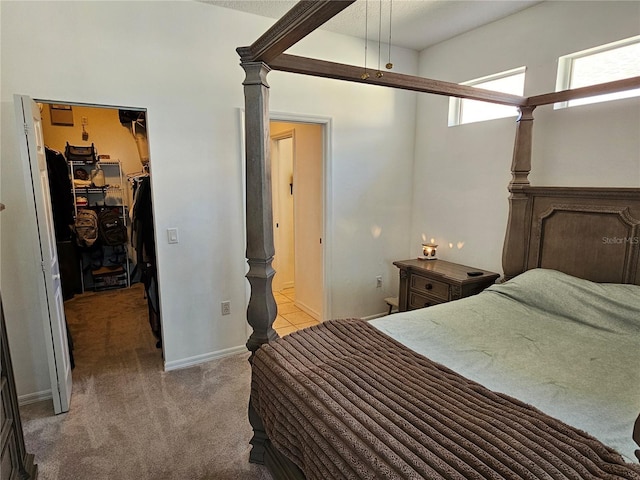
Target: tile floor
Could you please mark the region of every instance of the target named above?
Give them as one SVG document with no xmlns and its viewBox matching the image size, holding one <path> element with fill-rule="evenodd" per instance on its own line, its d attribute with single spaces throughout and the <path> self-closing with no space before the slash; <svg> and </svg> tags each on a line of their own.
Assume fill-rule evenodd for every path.
<svg viewBox="0 0 640 480">
<path fill-rule="evenodd" d="M 289 288 L 273 293 L 278 307 L 278 315 L 275 320 L 273 326 L 280 337 L 284 336 L 299 329 L 318 324 L 319 322 L 311 316 L 299 308 L 295 306 L 295 288 Z"/>
</svg>

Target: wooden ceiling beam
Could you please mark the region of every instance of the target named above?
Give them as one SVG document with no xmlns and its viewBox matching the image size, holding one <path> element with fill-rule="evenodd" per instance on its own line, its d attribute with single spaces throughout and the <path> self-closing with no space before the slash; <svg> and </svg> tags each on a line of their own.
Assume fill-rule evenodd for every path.
<svg viewBox="0 0 640 480">
<path fill-rule="evenodd" d="M 469 99 L 514 106 L 521 106 L 526 104 L 527 98 L 520 96 L 488 90 L 420 77 L 384 71 L 382 77 L 377 77 L 375 69 L 368 69 L 369 77 L 363 80 L 364 67 L 355 66 L 285 54 L 282 54 L 268 63 L 271 68 L 275 70 L 333 79 L 395 88 L 414 91 Z"/>
<path fill-rule="evenodd" d="M 283 52 L 356 1 L 357 0 L 301 0 L 250 46 L 236 49 L 243 62 L 264 62 L 274 70 L 382 86 L 508 105 L 533 107 L 628 90 L 640 87 L 640 77 L 636 77 L 597 85 L 533 96 L 529 98 L 442 81 L 384 71 L 382 77 L 377 77 L 375 69 L 369 69 L 369 78 L 362 79 L 364 68 L 350 65 L 285 54 Z"/>
<path fill-rule="evenodd" d="M 237 51 L 243 62 L 261 62 L 268 63 L 286 50 L 330 19 L 352 4 L 356 0 L 307 0 L 299 2 L 282 17 L 249 47 L 239 47 Z"/>
<path fill-rule="evenodd" d="M 583 98 L 605 94 L 615 93 L 636 88 L 640 88 L 640 76 L 601 84 L 584 87 L 545 94 L 529 97 L 527 100 L 527 106 L 533 106 L 533 107 Z"/>
</svg>

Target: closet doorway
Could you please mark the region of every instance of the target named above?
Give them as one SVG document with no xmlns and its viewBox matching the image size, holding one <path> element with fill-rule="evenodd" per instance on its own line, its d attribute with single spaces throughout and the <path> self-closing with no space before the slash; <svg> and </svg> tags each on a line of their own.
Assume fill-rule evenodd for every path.
<svg viewBox="0 0 640 480">
<path fill-rule="evenodd" d="M 162 359 L 162 348 L 151 190 L 151 169 L 147 128 L 147 111 L 140 108 L 102 106 L 38 100 L 44 143 L 46 148 L 56 241 L 69 339 L 70 362 L 74 363 L 73 349 L 90 328 L 92 341 L 96 335 L 110 336 L 122 328 L 122 323 L 95 327 L 97 322 L 110 323 L 110 317 L 129 315 L 131 303 L 136 303 L 135 315 L 148 317 L 146 333 L 155 335 L 159 364 Z M 91 241 L 91 234 L 83 234 L 79 219 L 87 210 L 96 213 L 98 227 L 95 242 Z M 120 225 L 120 235 L 109 238 L 105 230 L 110 225 L 106 219 L 109 214 L 111 219 Z M 94 150 L 95 158 L 71 157 L 74 151 Z M 103 339 L 106 346 L 113 339 Z"/>
<path fill-rule="evenodd" d="M 324 202 L 325 124 L 271 120 L 270 124 L 274 242 L 275 249 L 273 291 L 293 300 L 295 306 L 318 321 L 323 321 L 325 295 L 324 288 Z"/>
</svg>

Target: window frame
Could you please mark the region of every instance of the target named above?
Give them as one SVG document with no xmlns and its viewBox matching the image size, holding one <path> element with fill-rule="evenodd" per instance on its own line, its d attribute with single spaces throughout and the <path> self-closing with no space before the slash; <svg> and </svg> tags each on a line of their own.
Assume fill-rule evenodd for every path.
<svg viewBox="0 0 640 480">
<path fill-rule="evenodd" d="M 574 61 L 587 57 L 631 45 L 636 44 L 640 44 L 640 35 L 635 36 L 583 50 L 562 56 L 558 58 L 558 66 L 556 82 L 556 92 L 572 89 L 571 88 Z M 606 94 L 591 97 L 589 102 L 581 102 L 577 104 L 571 104 L 572 100 L 554 103 L 554 109 L 560 109 L 567 108 L 589 104 L 605 102 L 619 99 L 621 98 L 603 98 Z M 640 96 L 640 90 L 638 95 L 622 98 L 632 98 Z M 628 79 L 633 77 L 624 77 Z"/>
<path fill-rule="evenodd" d="M 514 113 L 500 117 L 495 117 L 478 120 L 471 122 L 462 122 L 463 114 L 463 105 L 465 101 L 476 101 L 455 97 L 450 97 L 449 102 L 448 125 L 450 127 L 482 122 L 503 118 L 516 117 L 518 114 L 517 107 L 512 107 L 515 109 Z M 468 86 L 477 86 L 488 82 L 518 75 L 524 75 L 523 86 L 523 93 L 526 79 L 526 65 L 515 68 L 467 81 L 458 84 Z M 509 109 L 509 105 L 503 105 Z"/>
</svg>

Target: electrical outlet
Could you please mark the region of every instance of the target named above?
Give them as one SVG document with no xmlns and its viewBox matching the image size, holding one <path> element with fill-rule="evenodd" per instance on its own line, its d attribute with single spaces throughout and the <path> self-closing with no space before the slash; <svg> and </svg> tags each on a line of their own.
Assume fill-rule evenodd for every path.
<svg viewBox="0 0 640 480">
<path fill-rule="evenodd" d="M 224 301 L 222 302 L 221 303 L 221 309 L 222 315 L 229 315 L 231 312 L 230 301 Z"/>
<path fill-rule="evenodd" d="M 382 288 L 382 276 L 377 276 L 376 279 L 376 288 Z"/>
</svg>

